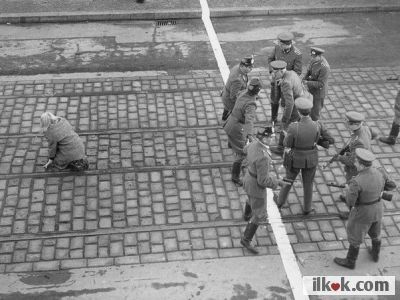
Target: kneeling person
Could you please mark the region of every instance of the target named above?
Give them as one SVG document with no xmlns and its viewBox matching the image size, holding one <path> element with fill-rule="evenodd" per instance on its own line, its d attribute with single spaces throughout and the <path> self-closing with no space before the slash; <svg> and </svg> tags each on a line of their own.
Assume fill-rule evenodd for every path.
<svg viewBox="0 0 400 300">
<path fill-rule="evenodd" d="M 70 123 L 64 118 L 56 116 L 49 112 L 46 112 L 41 115 L 40 121 L 43 133 L 48 142 L 49 150 L 49 157 L 48 162 L 43 166 L 46 168 L 52 166 L 58 169 L 69 169 L 73 171 L 82 171 L 88 169 L 88 162 L 86 158 L 84 145 L 78 134 L 73 129 Z"/>
</svg>

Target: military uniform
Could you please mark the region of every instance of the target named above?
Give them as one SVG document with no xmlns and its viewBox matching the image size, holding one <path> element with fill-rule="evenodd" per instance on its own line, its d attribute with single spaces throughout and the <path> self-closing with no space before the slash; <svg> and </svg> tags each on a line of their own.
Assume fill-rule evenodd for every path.
<svg viewBox="0 0 400 300">
<path fill-rule="evenodd" d="M 399 91 L 396 98 L 394 108 L 394 118 L 389 136 L 387 137 L 380 137 L 379 140 L 390 145 L 395 145 L 397 137 L 398 137 L 400 129 L 400 91 Z"/>
<path fill-rule="evenodd" d="M 309 93 L 307 92 L 302 84 L 300 77 L 293 71 L 286 71 L 280 83 L 280 87 L 282 98 L 285 102 L 285 107 L 283 112 L 282 121 L 283 129 L 287 129 L 290 123 L 299 119 L 299 116 L 295 105 L 295 100 L 300 97 L 310 97 Z"/>
<path fill-rule="evenodd" d="M 242 162 L 245 158 L 245 154 L 243 150 L 246 144 L 249 135 L 253 135 L 254 122 L 256 117 L 255 112 L 257 107 L 256 100 L 257 94 L 252 94 L 249 88 L 239 94 L 234 107 L 226 122 L 223 127 L 228 136 L 228 143 L 235 154 L 235 161 L 232 167 L 232 181 L 240 185 L 241 185 L 239 178 Z M 259 79 L 257 78 L 252 78 L 254 84 L 259 84 Z M 252 82 L 250 82 L 249 87 L 252 86 Z"/>
<path fill-rule="evenodd" d="M 299 76 L 293 71 L 285 71 L 279 83 L 279 88 L 281 91 L 282 98 L 285 103 L 285 105 L 282 117 L 282 124 L 283 130 L 287 130 L 289 124 L 300 119 L 295 104 L 295 100 L 300 97 L 311 97 L 310 95 L 303 85 Z M 282 156 L 283 152 L 283 144 L 284 134 L 285 133 L 281 132 L 279 138 L 278 145 L 275 147 L 271 147 L 271 151 Z M 276 61 L 272 63 L 273 67 L 277 69 L 283 66 L 282 61 Z"/>
<path fill-rule="evenodd" d="M 247 146 L 246 145 L 245 151 L 247 154 L 247 171 L 243 181 L 243 187 L 249 198 L 250 205 L 252 209 L 252 213 L 251 222 L 257 224 L 266 217 L 266 188 L 270 188 L 275 189 L 277 186 L 277 181 L 275 176 L 271 176 L 271 161 L 270 154 L 266 148 L 261 145 L 258 141 L 254 141 Z"/>
<path fill-rule="evenodd" d="M 248 84 L 248 76 L 244 69 L 240 67 L 243 66 L 248 67 L 253 65 L 254 61 L 253 57 L 246 57 L 241 60 L 240 64 L 234 66 L 231 70 L 227 81 L 221 95 L 224 106 L 224 111 L 222 119 L 224 122 L 234 107 L 237 98 L 240 92 L 246 89 Z"/>
<path fill-rule="evenodd" d="M 245 216 L 245 220 L 249 222 L 246 227 L 243 238 L 241 240 L 242 245 L 246 247 L 250 251 L 254 253 L 259 253 L 256 249 L 250 245 L 250 243 L 257 229 L 260 222 L 266 218 L 266 188 L 276 189 L 278 185 L 277 177 L 271 175 L 271 160 L 270 155 L 266 147 L 262 145 L 260 141 L 254 139 L 245 149 L 247 156 L 247 171 L 243 181 L 243 186 L 245 191 L 248 196 L 248 202 L 246 203 Z"/>
<path fill-rule="evenodd" d="M 318 163 L 318 150 L 316 146 L 320 135 L 320 128 L 318 123 L 313 121 L 309 116 L 301 116 L 300 121 L 291 123 L 288 128 L 287 134 L 283 142 L 283 144 L 287 149 L 284 156 L 284 165 L 286 169 L 286 178 L 293 180 L 295 180 L 301 170 L 302 175 L 304 195 L 304 213 L 307 214 L 312 211 L 311 207 L 312 199 L 313 181 Z M 311 110 L 312 104 L 309 98 L 301 97 L 296 100 L 296 105 L 299 109 L 306 110 Z M 277 204 L 279 208 L 285 203 L 291 186 L 284 186 L 280 191 Z"/>
<path fill-rule="evenodd" d="M 349 243 L 350 244 L 348 253 L 346 259 L 334 258 L 336 263 L 347 268 L 354 269 L 356 260 L 358 256 L 359 247 L 364 241 L 366 234 L 370 236 L 372 240 L 372 248 L 370 252 L 374 261 L 378 261 L 381 242 L 381 224 L 383 216 L 383 204 L 381 200 L 381 194 L 386 188 L 388 181 L 386 174 L 377 169 L 372 166 L 372 162 L 375 158 L 371 152 L 362 148 L 358 148 L 355 152 L 359 164 L 365 166 L 359 172 L 357 176 L 352 179 L 349 183 L 346 194 L 347 204 L 351 209 L 346 229 Z"/>
<path fill-rule="evenodd" d="M 287 65 L 286 70 L 293 71 L 300 76 L 302 72 L 302 54 L 299 49 L 292 45 L 289 50 L 284 50 L 278 45 L 276 45 L 271 53 L 268 57 L 269 71 L 271 73 L 273 72 L 273 68 L 271 64 L 274 61 L 285 61 Z M 279 101 L 281 98 L 281 91 L 276 84 L 274 78 L 271 81 L 271 92 L 270 96 L 271 100 L 271 113 L 272 121 L 276 121 L 278 115 L 279 107 Z M 294 37 L 292 33 L 282 33 L 277 36 L 279 41 L 281 43 L 291 44 Z M 282 105 L 284 105 L 284 98 L 282 101 Z"/>
<path fill-rule="evenodd" d="M 357 170 L 354 165 L 355 159 L 355 150 L 358 148 L 363 148 L 371 151 L 371 140 L 376 137 L 376 133 L 370 129 L 367 125 L 361 125 L 360 128 L 352 132 L 348 145 L 350 150 L 343 155 L 339 155 L 336 160 L 344 164 L 344 170 L 347 183 L 352 177 L 357 175 Z M 352 111 L 345 114 L 349 122 L 358 122 L 360 123 L 365 120 L 363 115 L 357 112 Z"/>
<path fill-rule="evenodd" d="M 311 117 L 314 121 L 319 120 L 320 116 L 320 112 L 324 105 L 324 100 L 326 92 L 328 88 L 328 79 L 330 72 L 330 67 L 328 63 L 324 57 L 320 56 L 324 51 L 320 48 L 312 47 L 312 52 L 319 56 L 313 58 L 308 66 L 304 79 L 305 84 L 309 91 L 312 95 L 313 99 L 313 107 L 311 111 Z"/>
</svg>

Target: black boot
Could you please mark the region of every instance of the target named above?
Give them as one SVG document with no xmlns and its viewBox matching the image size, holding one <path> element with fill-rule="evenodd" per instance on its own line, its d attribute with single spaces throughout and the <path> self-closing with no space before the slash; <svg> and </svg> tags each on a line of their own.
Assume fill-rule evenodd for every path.
<svg viewBox="0 0 400 300">
<path fill-rule="evenodd" d="M 245 230 L 244 235 L 241 239 L 240 243 L 253 254 L 257 254 L 259 253 L 257 249 L 251 245 L 252 238 L 253 238 L 258 227 L 258 225 L 253 223 L 248 223 Z"/>
<path fill-rule="evenodd" d="M 350 245 L 349 249 L 348 250 L 347 257 L 345 258 L 340 258 L 336 257 L 334 258 L 334 262 L 339 265 L 350 269 L 354 269 L 358 255 L 359 251 L 359 247 L 357 247 Z"/>
<path fill-rule="evenodd" d="M 244 221 L 246 221 L 246 222 L 250 220 L 252 212 L 251 206 L 247 203 L 246 203 L 243 216 Z"/>
<path fill-rule="evenodd" d="M 369 252 L 372 257 L 372 258 L 374 262 L 378 262 L 379 260 L 379 256 L 381 245 L 381 241 L 372 240 L 372 247 L 368 249 Z"/>
<path fill-rule="evenodd" d="M 243 185 L 243 183 L 240 178 L 241 168 L 241 162 L 234 162 L 232 166 L 232 175 L 231 179 L 236 185 L 241 186 Z"/>
<path fill-rule="evenodd" d="M 349 212 L 339 212 L 339 218 L 342 220 L 347 220 L 349 216 Z"/>
<path fill-rule="evenodd" d="M 224 110 L 222 116 L 222 121 L 226 121 L 229 115 L 229 111 L 225 109 Z"/>
<path fill-rule="evenodd" d="M 395 145 L 396 141 L 397 136 L 398 137 L 400 129 L 400 125 L 393 122 L 392 125 L 390 133 L 388 137 L 380 137 L 379 140 L 384 143 L 391 145 Z"/>
</svg>

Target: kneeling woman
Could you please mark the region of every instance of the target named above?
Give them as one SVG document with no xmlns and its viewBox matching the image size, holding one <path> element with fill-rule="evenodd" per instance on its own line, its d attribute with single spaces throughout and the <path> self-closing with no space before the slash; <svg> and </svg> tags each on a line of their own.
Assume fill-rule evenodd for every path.
<svg viewBox="0 0 400 300">
<path fill-rule="evenodd" d="M 49 161 L 43 166 L 47 169 L 50 165 L 60 169 L 69 169 L 75 171 L 82 171 L 88 169 L 88 162 L 86 158 L 84 145 L 78 134 L 73 129 L 69 122 L 64 118 L 56 116 L 49 112 L 46 112 L 41 115 L 40 121 L 43 133 L 47 140 L 49 145 Z"/>
</svg>

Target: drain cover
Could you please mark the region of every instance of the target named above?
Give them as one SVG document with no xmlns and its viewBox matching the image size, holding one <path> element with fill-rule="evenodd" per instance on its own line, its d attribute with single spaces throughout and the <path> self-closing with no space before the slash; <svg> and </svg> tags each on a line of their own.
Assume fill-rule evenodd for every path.
<svg viewBox="0 0 400 300">
<path fill-rule="evenodd" d="M 165 26 L 176 25 L 176 20 L 157 20 L 156 22 L 156 26 Z"/>
</svg>

